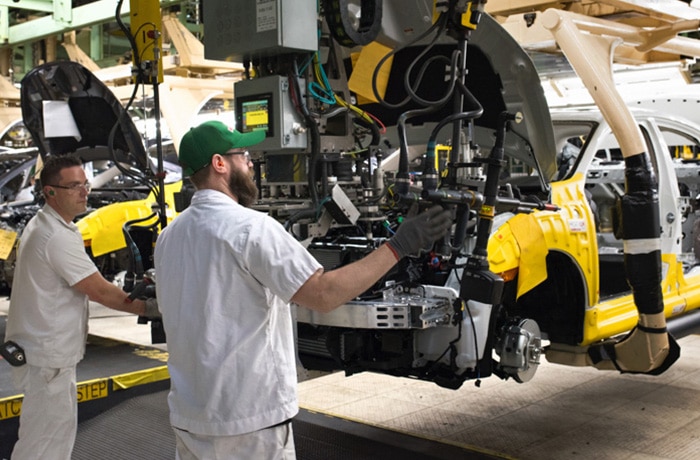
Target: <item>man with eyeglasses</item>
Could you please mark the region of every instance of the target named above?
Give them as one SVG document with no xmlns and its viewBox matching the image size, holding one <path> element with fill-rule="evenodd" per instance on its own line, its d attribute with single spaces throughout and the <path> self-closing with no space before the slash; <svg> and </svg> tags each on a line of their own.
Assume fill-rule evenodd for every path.
<svg viewBox="0 0 700 460">
<path fill-rule="evenodd" d="M 321 312 L 331 311 L 367 290 L 405 255 L 418 253 L 444 235 L 451 225 L 450 214 L 438 206 L 403 222 L 393 238 L 363 259 L 327 273 L 310 253 L 271 216 L 248 208 L 257 200 L 257 189 L 252 176 L 252 164 L 246 154 L 246 150 L 265 139 L 265 131 L 238 132 L 217 121 L 210 121 L 191 129 L 182 139 L 179 149 L 179 162 L 197 189 L 189 206 L 159 236 L 155 246 L 156 290 L 168 342 L 171 388 L 169 396 L 170 418 L 176 437 L 176 458 L 183 460 L 207 458 L 245 459 L 294 459 L 295 451 L 290 420 L 298 411 L 295 349 L 290 301 Z"/>
<path fill-rule="evenodd" d="M 89 313 L 89 299 L 113 309 L 149 317 L 158 316 L 157 305 L 139 300 L 130 300 L 124 291 L 104 278 L 85 251 L 82 237 L 73 220 L 87 210 L 87 199 L 90 188 L 80 159 L 72 155 L 62 156 L 49 156 L 40 173 L 40 182 L 45 204 L 29 222 L 22 233 L 17 252 L 5 338 L 18 344 L 25 352 L 26 364 L 13 368 L 15 385 L 25 393 L 20 417 L 19 438 L 12 453 L 12 460 L 57 459 L 70 459 L 77 430 L 77 408 L 76 365 L 84 356 Z"/>
</svg>

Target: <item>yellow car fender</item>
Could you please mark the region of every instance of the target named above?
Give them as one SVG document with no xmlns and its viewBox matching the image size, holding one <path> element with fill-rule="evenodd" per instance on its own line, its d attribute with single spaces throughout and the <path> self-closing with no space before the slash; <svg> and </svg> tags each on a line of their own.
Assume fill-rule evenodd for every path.
<svg viewBox="0 0 700 460">
<path fill-rule="evenodd" d="M 122 228 L 125 222 L 136 219 L 145 218 L 152 214 L 157 201 L 152 192 L 146 199 L 113 203 L 95 210 L 76 223 L 85 243 L 85 247 L 90 247 L 92 256 L 96 257 L 120 250 L 127 247 Z M 183 182 L 179 181 L 165 186 L 165 199 L 168 211 L 166 212 L 168 223 L 175 215 L 173 193 L 179 191 Z M 140 222 L 138 226 L 147 226 L 156 222 L 156 217 L 151 221 Z"/>
<path fill-rule="evenodd" d="M 534 211 L 529 214 L 518 214 L 499 227 L 490 238 L 487 250 L 490 270 L 502 276 L 507 280 L 514 278 L 514 272 L 518 272 L 517 298 L 531 290 L 547 278 L 546 258 L 549 251 L 558 251 L 569 255 L 584 276 L 589 301 L 594 304 L 598 302 L 599 288 L 597 258 L 597 244 L 593 214 L 584 194 L 584 179 L 581 173 L 568 180 L 552 183 L 551 202 L 561 208 L 557 211 Z"/>
<path fill-rule="evenodd" d="M 491 236 L 487 250 L 490 270 L 500 274 L 504 279 L 509 280 L 517 273 L 517 298 L 529 291 L 547 278 L 546 262 L 547 249 L 542 231 L 536 219 L 530 214 L 518 214 L 507 221 Z"/>
</svg>

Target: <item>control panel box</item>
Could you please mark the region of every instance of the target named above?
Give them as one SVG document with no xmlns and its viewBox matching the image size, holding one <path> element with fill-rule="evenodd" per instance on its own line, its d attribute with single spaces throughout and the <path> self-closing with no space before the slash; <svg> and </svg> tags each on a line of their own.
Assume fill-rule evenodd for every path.
<svg viewBox="0 0 700 460">
<path fill-rule="evenodd" d="M 317 2 L 306 0 L 250 0 L 242 1 L 220 0 L 205 0 L 203 7 L 203 16 L 206 37 L 204 51 L 206 59 L 240 62 L 247 60 L 253 61 L 258 58 L 297 52 L 314 52 L 318 49 Z"/>
<path fill-rule="evenodd" d="M 307 148 L 307 135 L 304 121 L 293 105 L 291 98 L 288 77 L 274 75 L 255 79 L 237 81 L 234 85 L 236 128 L 242 132 L 250 132 L 256 130 L 266 130 L 266 139 L 261 143 L 252 148 L 270 153 L 300 153 Z M 302 78 L 299 86 L 304 87 L 305 83 Z"/>
</svg>

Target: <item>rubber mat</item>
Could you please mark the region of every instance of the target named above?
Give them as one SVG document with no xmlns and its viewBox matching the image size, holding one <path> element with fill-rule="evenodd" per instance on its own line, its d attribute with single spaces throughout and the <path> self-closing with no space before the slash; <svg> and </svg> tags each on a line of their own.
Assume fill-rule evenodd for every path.
<svg viewBox="0 0 700 460">
<path fill-rule="evenodd" d="M 154 348 L 126 343 L 90 335 L 87 342 L 85 355 L 82 361 L 77 365 L 77 381 L 81 382 L 134 372 L 147 370 L 166 365 L 167 353 Z M 16 395 L 21 392 L 14 387 L 10 366 L 0 356 L 0 399 Z M 0 339 L 4 338 L 5 332 L 6 317 L 0 315 Z M 0 415 L 0 420 L 4 418 Z"/>
<path fill-rule="evenodd" d="M 168 420 L 167 390 L 129 399 L 110 409 L 79 424 L 72 460 L 84 460 L 107 459 L 115 460 L 146 459 L 153 460 L 164 459 L 174 459 L 174 436 Z"/>
<path fill-rule="evenodd" d="M 293 427 L 298 460 L 346 460 L 400 458 L 404 460 L 477 459 L 494 459 L 494 457 L 452 446 L 397 433 L 337 418 L 302 410 L 293 421 Z M 160 391 L 155 393 L 132 398 L 105 412 L 79 424 L 73 460 L 91 460 L 100 459 L 121 460 L 143 459 L 156 460 L 174 459 L 174 436 L 168 422 L 167 391 Z"/>
<path fill-rule="evenodd" d="M 312 412 L 302 409 L 293 421 L 294 437 L 298 460 L 340 460 L 379 459 L 383 460 L 397 458 L 404 460 L 483 460 L 500 458 L 455 446 L 370 426 L 340 418 Z"/>
</svg>

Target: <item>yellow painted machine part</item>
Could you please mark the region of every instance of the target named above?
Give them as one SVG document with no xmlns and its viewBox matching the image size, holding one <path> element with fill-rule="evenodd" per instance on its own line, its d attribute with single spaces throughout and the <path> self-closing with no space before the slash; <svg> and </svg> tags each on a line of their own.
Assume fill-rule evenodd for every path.
<svg viewBox="0 0 700 460">
<path fill-rule="evenodd" d="M 160 4 L 158 0 L 130 0 L 130 30 L 136 44 L 139 55 L 139 61 L 151 61 L 156 63 L 157 67 L 152 76 L 159 83 L 163 82 L 162 40 L 163 28 L 162 24 Z"/>
<path fill-rule="evenodd" d="M 475 2 L 467 2 L 465 10 L 467 10 L 461 15 L 460 22 L 461 26 L 470 29 L 475 30 L 477 26 L 473 21 L 473 17 L 472 4 Z M 436 0 L 433 3 L 433 16 L 432 20 L 433 24 L 437 21 L 440 11 L 437 6 L 438 1 Z"/>
<path fill-rule="evenodd" d="M 78 227 L 86 244 L 90 246 L 92 255 L 96 257 L 122 249 L 126 247 L 126 242 L 123 234 L 122 227 L 125 222 L 135 219 L 144 218 L 152 214 L 156 201 L 152 193 L 147 199 L 115 203 L 99 208 L 77 222 Z M 182 181 L 166 185 L 165 200 L 168 206 L 168 222 L 175 216 L 173 193 L 181 189 Z M 151 222 L 145 222 L 138 225 L 141 227 L 155 222 L 156 218 Z"/>
</svg>

